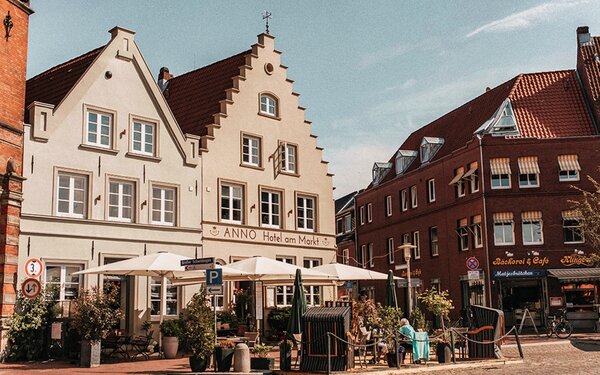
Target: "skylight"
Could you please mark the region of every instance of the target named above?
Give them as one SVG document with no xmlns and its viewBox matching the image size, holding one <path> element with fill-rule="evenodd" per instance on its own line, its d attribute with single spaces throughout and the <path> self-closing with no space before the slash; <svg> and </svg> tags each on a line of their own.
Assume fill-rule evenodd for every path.
<svg viewBox="0 0 600 375">
<path fill-rule="evenodd" d="M 518 125 L 512 107 L 510 100 L 506 99 L 490 119 L 479 129 L 475 133 L 482 131 L 490 134 L 499 136 L 512 135 L 518 135 L 519 133 Z"/>
</svg>

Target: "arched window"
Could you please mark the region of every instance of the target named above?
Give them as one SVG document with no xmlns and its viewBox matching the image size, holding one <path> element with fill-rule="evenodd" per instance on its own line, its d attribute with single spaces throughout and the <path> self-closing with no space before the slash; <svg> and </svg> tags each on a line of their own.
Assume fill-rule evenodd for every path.
<svg viewBox="0 0 600 375">
<path fill-rule="evenodd" d="M 272 116 L 278 116 L 277 100 L 274 96 L 266 94 L 261 94 L 260 99 L 260 113 Z"/>
</svg>

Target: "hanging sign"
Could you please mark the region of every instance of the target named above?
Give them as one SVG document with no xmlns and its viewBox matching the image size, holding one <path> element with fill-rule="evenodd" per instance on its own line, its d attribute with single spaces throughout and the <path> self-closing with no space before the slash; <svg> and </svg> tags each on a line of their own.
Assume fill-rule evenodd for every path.
<svg viewBox="0 0 600 375">
<path fill-rule="evenodd" d="M 40 276 L 42 272 L 43 268 L 43 264 L 39 259 L 35 258 L 30 258 L 26 261 L 25 266 L 25 271 L 26 275 L 30 278 L 36 278 Z"/>
<path fill-rule="evenodd" d="M 477 270 L 479 267 L 479 262 L 477 258 L 475 257 L 469 257 L 466 261 L 466 267 L 470 270 Z"/>
<path fill-rule="evenodd" d="M 23 295 L 27 298 L 32 299 L 36 297 L 41 291 L 41 283 L 36 279 L 32 278 L 28 278 L 22 283 L 21 290 Z"/>
</svg>

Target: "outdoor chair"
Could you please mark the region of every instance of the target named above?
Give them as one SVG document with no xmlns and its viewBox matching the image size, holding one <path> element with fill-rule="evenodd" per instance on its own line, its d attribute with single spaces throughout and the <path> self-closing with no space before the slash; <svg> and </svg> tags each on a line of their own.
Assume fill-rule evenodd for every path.
<svg viewBox="0 0 600 375">
<path fill-rule="evenodd" d="M 429 343 L 429 337 L 427 332 L 415 332 L 412 344 L 412 356 L 413 362 L 422 361 L 429 362 L 429 352 L 430 348 Z"/>
<path fill-rule="evenodd" d="M 124 358 L 129 359 L 129 355 L 126 349 L 129 342 L 129 338 L 126 334 L 124 330 L 115 330 L 110 333 L 106 338 L 101 341 L 101 347 L 107 351 L 106 357 L 110 357 L 120 355 Z"/>
<path fill-rule="evenodd" d="M 455 349 L 458 349 L 459 351 L 460 358 L 466 358 L 467 354 L 467 342 L 466 338 L 468 330 L 468 328 L 453 328 L 451 329 L 455 332 L 454 337 L 454 345 Z"/>
<path fill-rule="evenodd" d="M 134 351 L 132 358 L 136 359 L 138 355 L 142 355 L 147 361 L 149 358 L 149 351 L 148 349 L 152 341 L 154 331 L 149 331 L 146 336 L 136 336 L 131 339 L 129 343 Z"/>
<path fill-rule="evenodd" d="M 260 341 L 259 332 L 245 332 L 244 335 L 245 341 L 246 341 L 249 348 L 253 348 L 256 343 L 260 343 Z"/>
</svg>

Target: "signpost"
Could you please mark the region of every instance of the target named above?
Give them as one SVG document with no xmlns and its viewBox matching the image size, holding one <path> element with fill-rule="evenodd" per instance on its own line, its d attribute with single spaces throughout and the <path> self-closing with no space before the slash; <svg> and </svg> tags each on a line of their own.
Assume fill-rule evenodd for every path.
<svg viewBox="0 0 600 375">
<path fill-rule="evenodd" d="M 36 278 L 40 276 L 42 272 L 43 268 L 43 264 L 39 259 L 35 258 L 30 258 L 26 261 L 25 266 L 25 271 L 26 275 L 30 278 Z"/>
<path fill-rule="evenodd" d="M 201 270 L 205 270 L 209 269 L 214 268 L 215 261 L 214 257 L 208 257 L 206 258 L 188 259 L 180 261 L 180 265 L 185 267 L 185 271 Z"/>
<path fill-rule="evenodd" d="M 222 273 L 222 269 L 208 268 L 206 270 L 206 286 L 208 294 L 213 296 L 214 327 L 215 335 L 215 345 L 217 342 L 217 315 L 216 311 L 217 299 L 217 295 L 223 295 L 224 293 Z M 215 362 L 215 372 L 216 370 L 216 360 Z"/>
<path fill-rule="evenodd" d="M 27 298 L 32 299 L 36 297 L 41 291 L 41 284 L 37 279 L 31 278 L 27 278 L 23 283 L 21 287 L 22 294 Z"/>
</svg>

